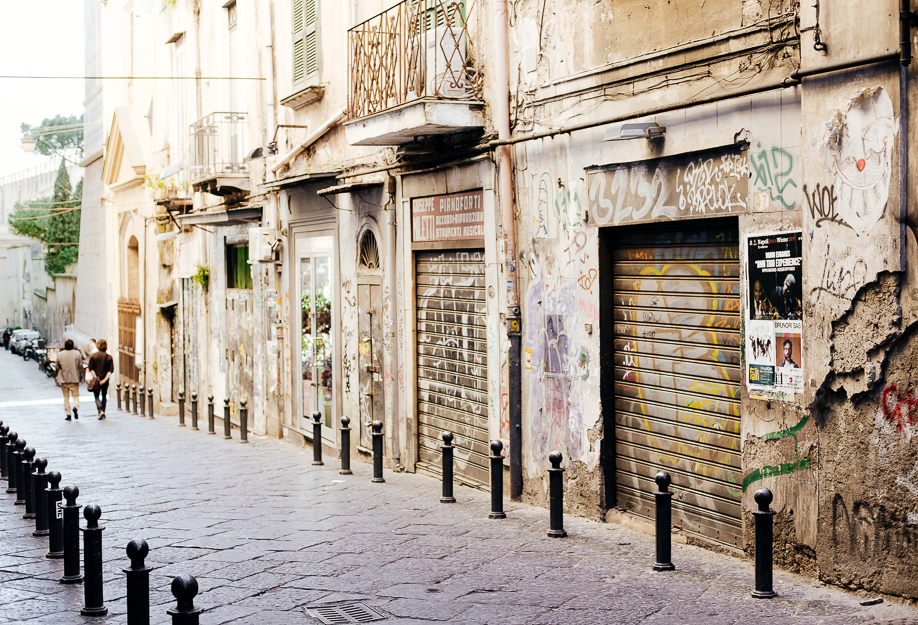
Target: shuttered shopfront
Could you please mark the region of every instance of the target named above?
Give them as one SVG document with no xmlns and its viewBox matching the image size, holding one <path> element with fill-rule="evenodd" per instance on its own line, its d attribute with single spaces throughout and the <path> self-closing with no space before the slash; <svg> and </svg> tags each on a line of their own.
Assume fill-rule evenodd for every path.
<svg viewBox="0 0 918 625">
<path fill-rule="evenodd" d="M 441 434 L 447 430 L 454 434 L 455 478 L 473 485 L 482 487 L 488 483 L 488 437 L 486 323 L 486 293 L 484 250 L 416 252 L 418 429 L 419 468 L 435 474 L 441 473 Z"/>
<path fill-rule="evenodd" d="M 614 320 L 616 492 L 618 505 L 646 517 L 653 517 L 654 474 L 666 470 L 673 478 L 673 521 L 684 530 L 721 543 L 741 547 L 742 541 L 740 500 L 742 492 L 740 441 L 741 334 L 740 299 L 740 263 L 736 222 L 706 221 L 681 223 L 677 228 L 648 227 L 615 237 L 621 242 L 613 251 L 614 297 Z"/>
</svg>

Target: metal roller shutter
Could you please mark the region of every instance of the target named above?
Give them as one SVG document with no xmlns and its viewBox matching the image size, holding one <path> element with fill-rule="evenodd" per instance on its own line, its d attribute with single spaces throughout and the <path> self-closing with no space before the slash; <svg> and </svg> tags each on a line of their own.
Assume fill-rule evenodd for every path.
<svg viewBox="0 0 918 625">
<path fill-rule="evenodd" d="M 741 372 L 740 271 L 738 237 L 735 223 L 718 228 L 718 222 L 702 222 L 699 226 L 636 231 L 627 235 L 627 244 L 618 245 L 613 251 L 616 485 L 618 505 L 645 517 L 653 517 L 654 475 L 662 469 L 670 473 L 674 484 L 673 521 L 685 530 L 725 544 L 742 547 L 741 512 L 740 396 Z"/>
<path fill-rule="evenodd" d="M 443 252 L 416 252 L 418 383 L 418 424 L 419 468 L 439 474 L 441 466 L 441 434 L 448 430 L 454 434 L 456 480 L 479 486 L 488 484 L 488 437 L 486 325 L 486 292 L 484 254 L 482 250 Z"/>
</svg>

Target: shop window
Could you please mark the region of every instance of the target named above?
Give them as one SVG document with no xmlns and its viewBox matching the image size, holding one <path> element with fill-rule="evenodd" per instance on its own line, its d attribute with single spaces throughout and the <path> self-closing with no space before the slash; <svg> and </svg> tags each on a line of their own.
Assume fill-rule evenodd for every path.
<svg viewBox="0 0 918 625">
<path fill-rule="evenodd" d="M 253 289 L 253 284 L 251 270 L 251 266 L 249 263 L 249 250 L 248 245 L 231 245 L 227 247 L 227 288 L 246 289 Z"/>
</svg>

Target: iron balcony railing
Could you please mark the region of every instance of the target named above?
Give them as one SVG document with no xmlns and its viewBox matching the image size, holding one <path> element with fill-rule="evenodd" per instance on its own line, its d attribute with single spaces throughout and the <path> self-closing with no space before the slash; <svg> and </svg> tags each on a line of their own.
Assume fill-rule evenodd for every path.
<svg viewBox="0 0 918 625">
<path fill-rule="evenodd" d="M 349 111 L 352 119 L 364 117 L 420 99 L 481 100 L 481 74 L 474 66 L 474 43 L 468 34 L 474 0 L 405 0 L 390 9 L 350 29 L 348 33 L 349 55 Z"/>
<path fill-rule="evenodd" d="M 192 184 L 220 176 L 248 174 L 248 165 L 244 161 L 244 147 L 247 134 L 247 113 L 239 112 L 214 112 L 191 124 L 191 144 L 193 165 L 190 169 L 190 180 Z"/>
</svg>

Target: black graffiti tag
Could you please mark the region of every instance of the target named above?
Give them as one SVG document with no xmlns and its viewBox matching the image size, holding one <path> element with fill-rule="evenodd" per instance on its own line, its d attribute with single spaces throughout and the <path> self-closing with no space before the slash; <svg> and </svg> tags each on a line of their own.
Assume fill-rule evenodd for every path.
<svg viewBox="0 0 918 625">
<path fill-rule="evenodd" d="M 822 222 L 828 222 L 851 228 L 836 212 L 836 205 L 838 198 L 835 192 L 834 185 L 827 187 L 817 184 L 815 189 L 810 193 L 805 183 L 803 186 L 803 195 L 808 205 L 812 218 L 816 220 L 815 223 L 816 227 L 821 227 Z"/>
</svg>

